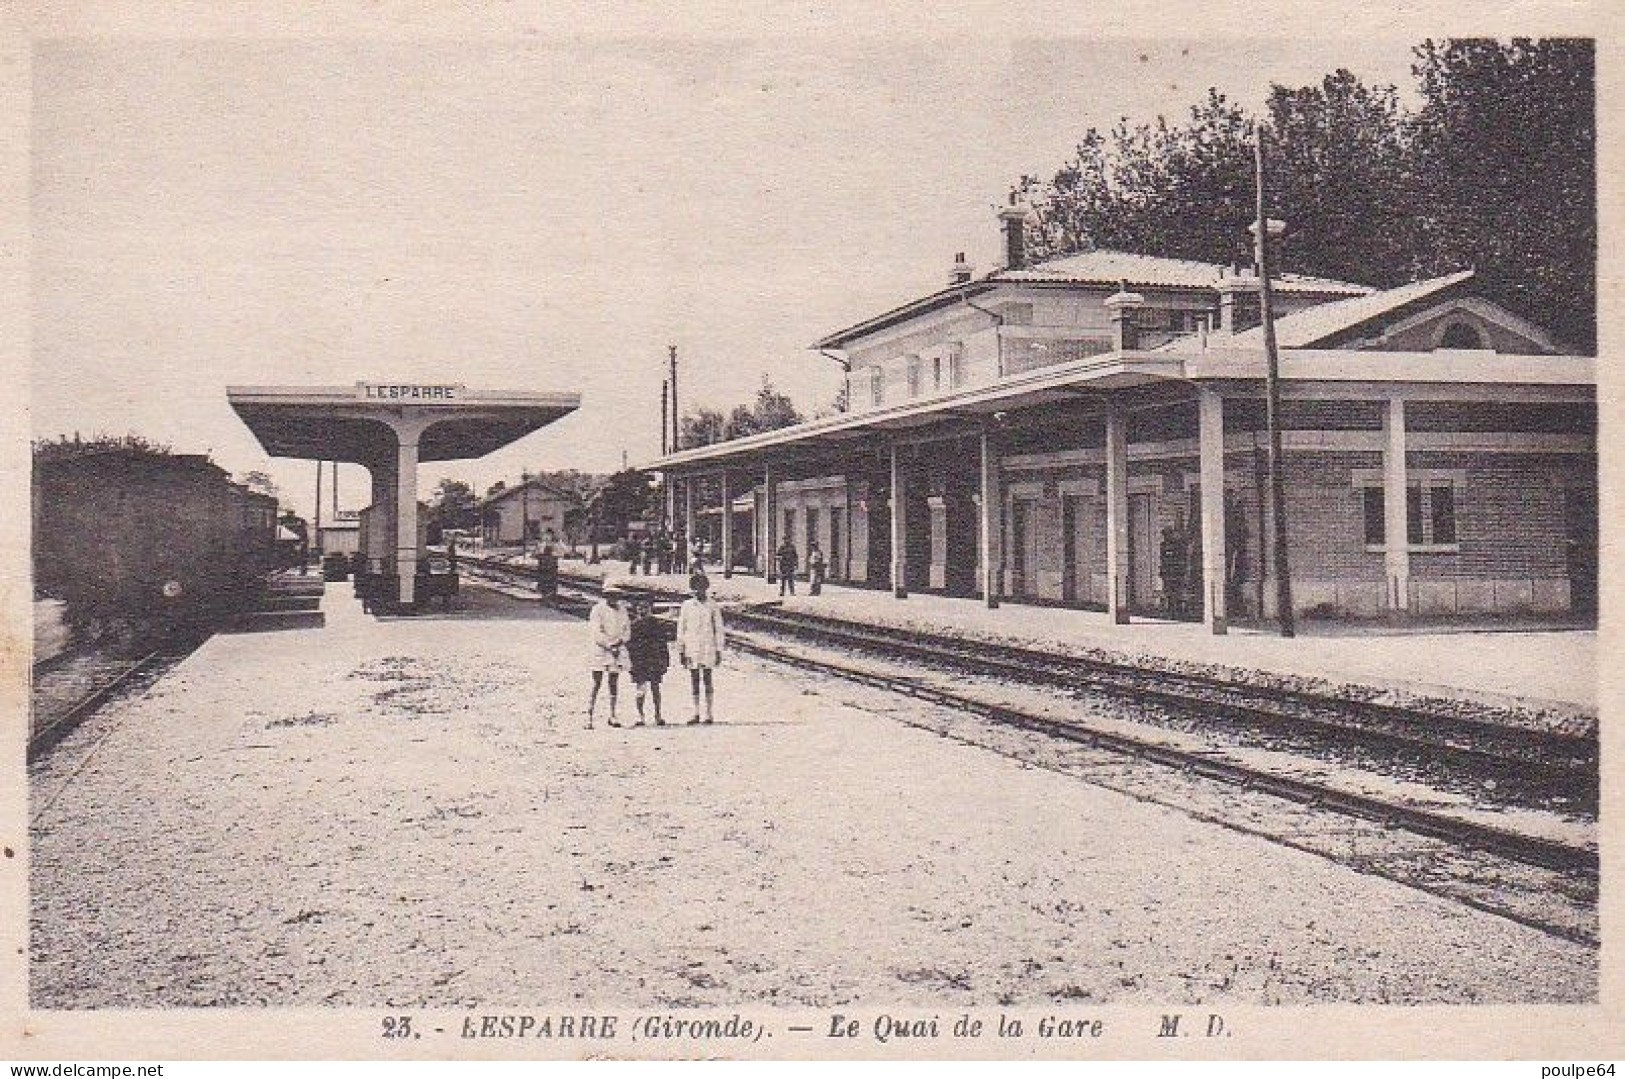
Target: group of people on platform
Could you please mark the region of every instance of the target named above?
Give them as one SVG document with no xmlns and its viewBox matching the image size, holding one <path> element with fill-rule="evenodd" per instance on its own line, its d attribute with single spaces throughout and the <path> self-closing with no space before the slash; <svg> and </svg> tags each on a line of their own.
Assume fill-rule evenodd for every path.
<svg viewBox="0 0 1625 1079">
<path fill-rule="evenodd" d="M 795 594 L 796 575 L 800 567 L 800 555 L 792 540 L 788 536 L 776 550 L 774 556 L 781 596 Z M 810 595 L 819 595 L 825 578 L 827 565 L 825 557 L 816 540 L 810 540 L 807 558 L 807 566 Z"/>
<path fill-rule="evenodd" d="M 637 575 L 641 569 L 643 575 L 679 573 L 693 568 L 702 558 L 703 548 L 697 539 L 691 544 L 685 544 L 681 536 L 674 536 L 663 528 L 642 535 L 628 534 L 623 542 L 629 575 Z"/>
<path fill-rule="evenodd" d="M 1201 619 L 1203 611 L 1201 548 L 1199 540 L 1189 533 L 1181 521 L 1163 528 L 1159 548 L 1158 566 L 1164 615 L 1171 619 L 1180 620 Z M 1249 578 L 1250 553 L 1248 532 L 1244 516 L 1238 512 L 1226 516 L 1225 558 L 1224 575 L 1227 603 L 1230 609 L 1240 611 L 1243 605 L 1243 589 Z"/>
<path fill-rule="evenodd" d="M 685 572 L 694 575 L 705 575 L 707 551 L 704 541 L 697 536 L 688 544 L 687 561 L 683 561 L 680 553 L 685 545 L 680 537 L 674 538 L 663 529 L 643 536 L 629 535 L 624 542 L 628 564 L 628 576 L 636 576 L 640 569 L 645 576 Z M 801 569 L 801 554 L 788 536 L 773 554 L 781 595 L 794 595 L 797 576 Z M 826 579 L 827 561 L 816 540 L 811 540 L 806 558 L 806 573 L 810 594 L 819 595 Z"/>
<path fill-rule="evenodd" d="M 612 582 L 605 586 L 601 599 L 591 609 L 588 620 L 589 659 L 592 681 L 586 726 L 593 729 L 600 692 L 608 682 L 608 726 L 620 727 L 618 712 L 620 675 L 628 672 L 634 688 L 637 720 L 634 726 L 644 726 L 646 700 L 652 703 L 653 725 L 665 727 L 661 683 L 672 662 L 664 625 L 654 616 L 651 601 L 641 597 L 629 603 L 624 588 Z M 689 725 L 711 724 L 714 720 L 714 670 L 721 664 L 726 640 L 721 608 L 710 595 L 709 580 L 703 573 L 695 573 L 690 580 L 691 595 L 679 607 L 675 640 L 679 664 L 689 671 L 693 710 Z"/>
</svg>

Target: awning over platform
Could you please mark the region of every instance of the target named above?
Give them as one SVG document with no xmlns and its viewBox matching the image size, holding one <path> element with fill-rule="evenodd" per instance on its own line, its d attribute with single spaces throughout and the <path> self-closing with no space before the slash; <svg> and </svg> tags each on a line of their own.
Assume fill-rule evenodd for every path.
<svg viewBox="0 0 1625 1079">
<path fill-rule="evenodd" d="M 724 466 L 769 458 L 777 451 L 794 448 L 817 451 L 856 446 L 872 436 L 908 437 L 958 424 L 970 432 L 989 417 L 1067 403 L 1148 398 L 1156 402 L 1171 393 L 1195 396 L 1196 387 L 1207 386 L 1225 393 L 1261 393 L 1266 363 L 1262 349 L 1188 347 L 1178 350 L 1112 352 L 1007 376 L 992 382 L 876 408 L 834 415 L 763 433 L 671 453 L 641 466 L 653 470 L 685 471 L 687 467 Z M 1508 355 L 1478 352 L 1404 352 L 1344 350 L 1282 350 L 1281 361 L 1283 397 L 1405 396 L 1516 402 L 1588 402 L 1595 399 L 1596 361 L 1590 357 L 1567 355 Z"/>
<path fill-rule="evenodd" d="M 423 422 L 417 445 L 419 461 L 479 458 L 571 413 L 580 406 L 579 394 L 569 393 L 476 389 L 454 384 L 397 384 L 359 383 L 352 386 L 304 387 L 227 387 L 228 402 L 271 456 L 365 463 L 393 457 L 397 446 L 394 428 L 400 417 L 415 416 Z"/>
</svg>

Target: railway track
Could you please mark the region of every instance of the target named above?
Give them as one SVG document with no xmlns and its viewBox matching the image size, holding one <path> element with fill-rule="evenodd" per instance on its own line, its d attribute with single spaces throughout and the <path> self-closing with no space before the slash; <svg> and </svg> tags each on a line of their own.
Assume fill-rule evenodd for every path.
<svg viewBox="0 0 1625 1079">
<path fill-rule="evenodd" d="M 1097 708 L 1105 697 L 1139 720 L 1205 738 L 1219 738 L 1241 745 L 1317 756 L 1329 753 L 1340 763 L 1427 782 L 1462 794 L 1488 787 L 1500 802 L 1544 810 L 1560 805 L 1564 811 L 1594 818 L 1599 794 L 1596 743 L 1540 731 L 1512 729 L 1373 702 L 1345 700 L 1129 666 L 1120 663 L 944 638 L 773 609 L 755 608 L 738 611 L 734 622 L 782 636 L 818 642 L 848 653 L 884 656 L 933 669 L 1050 688 Z"/>
<path fill-rule="evenodd" d="M 804 612 L 756 608 L 741 612 L 743 618 L 755 624 L 828 639 L 834 643 L 883 648 L 921 660 L 946 659 L 976 666 L 988 672 L 1182 709 L 1198 707 L 1204 715 L 1267 722 L 1287 722 L 1460 755 L 1468 761 L 1513 760 L 1536 766 L 1595 770 L 1598 761 L 1596 740 L 1544 731 L 1518 729 L 1385 702 L 1332 698 L 1288 687 L 1262 687 L 1180 672 L 1148 669 L 1119 662 L 1012 646 L 935 636 L 923 644 L 917 632 L 853 622 Z"/>
<path fill-rule="evenodd" d="M 57 743 L 100 705 L 143 673 L 155 667 L 164 656 L 163 651 L 155 650 L 133 658 L 106 655 L 91 646 L 69 650 L 33 666 L 31 710 L 27 758 L 32 762 Z"/>
<path fill-rule="evenodd" d="M 1042 685 L 1068 684 L 1075 689 L 1081 676 L 1105 695 L 1269 723 L 1291 722 L 1338 734 L 1402 744 L 1420 752 L 1444 754 L 1466 766 L 1538 766 L 1569 778 L 1595 760 L 1595 751 L 1575 739 L 1502 729 L 1385 704 L 1335 700 L 1295 691 L 1248 687 L 1163 672 L 998 646 L 952 642 L 905 640 L 907 630 L 879 631 L 760 608 L 730 610 L 731 627 L 810 641 L 824 649 L 859 650 L 903 663 L 972 664 L 985 673 Z M 731 645 L 758 657 L 975 715 L 998 725 L 1155 764 L 1233 787 L 1558 873 L 1578 881 L 1581 892 L 1594 891 L 1599 871 L 1596 849 L 1520 832 L 1223 758 L 1206 751 L 1170 745 L 1088 723 L 988 700 L 922 679 L 831 656 L 788 649 L 750 635 L 731 634 Z M 591 578 L 561 577 L 562 608 L 583 610 L 602 587 Z M 488 563 L 482 568 L 503 578 L 530 581 L 523 569 Z M 1455 724 L 1435 737 L 1415 729 L 1423 723 Z M 1541 924 L 1564 936 L 1590 940 L 1587 933 Z M 1554 748 L 1563 755 L 1556 762 L 1537 759 Z"/>
<path fill-rule="evenodd" d="M 32 666 L 30 723 L 26 755 L 30 764 L 49 751 L 106 702 L 145 677 L 190 654 L 201 644 L 201 639 L 184 640 L 134 656 L 118 656 L 92 643 L 70 648 Z"/>
</svg>

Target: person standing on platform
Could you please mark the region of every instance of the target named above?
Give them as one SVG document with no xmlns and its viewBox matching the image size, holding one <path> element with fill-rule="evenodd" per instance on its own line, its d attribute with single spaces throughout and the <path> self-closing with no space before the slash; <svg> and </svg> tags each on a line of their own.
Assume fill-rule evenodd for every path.
<svg viewBox="0 0 1625 1079">
<path fill-rule="evenodd" d="M 712 724 L 714 696 L 713 671 L 720 664 L 725 643 L 725 632 L 720 607 L 708 598 L 709 580 L 701 573 L 691 579 L 692 597 L 684 602 L 679 612 L 676 637 L 680 663 L 689 670 L 693 703 L 693 715 L 688 725 Z M 704 701 L 704 720 L 701 716 L 702 689 Z"/>
<path fill-rule="evenodd" d="M 658 535 L 657 544 L 657 549 L 659 569 L 662 575 L 673 572 L 672 560 L 674 547 L 670 533 L 663 527 Z"/>
<path fill-rule="evenodd" d="M 795 576 L 799 562 L 799 555 L 791 539 L 787 536 L 776 552 L 776 558 L 781 597 L 787 594 L 794 596 L 795 592 Z"/>
<path fill-rule="evenodd" d="M 657 545 L 655 536 L 652 532 L 644 537 L 642 544 L 643 571 L 645 576 L 650 576 L 654 574 L 657 560 Z"/>
<path fill-rule="evenodd" d="M 559 559 L 551 539 L 546 537 L 536 552 L 537 568 L 537 591 L 548 604 L 556 603 L 558 589 Z"/>
<path fill-rule="evenodd" d="M 623 590 L 617 584 L 609 584 L 604 589 L 602 598 L 593 606 L 589 614 L 589 661 L 591 666 L 592 684 L 586 728 L 593 729 L 597 700 L 606 675 L 608 679 L 609 707 L 609 727 L 620 727 L 617 715 L 619 674 L 626 668 L 625 650 L 630 634 L 630 621 L 622 602 Z"/>
<path fill-rule="evenodd" d="M 821 586 L 825 579 L 826 565 L 825 557 L 816 540 L 810 540 L 808 553 L 809 595 L 821 595 Z"/>
<path fill-rule="evenodd" d="M 641 600 L 633 605 L 630 633 L 627 648 L 631 677 L 635 687 L 635 702 L 638 715 L 636 727 L 644 724 L 646 694 L 653 699 L 653 724 L 663 727 L 661 681 L 670 664 L 669 650 L 663 627 L 653 615 L 652 604 L 647 600 Z"/>
</svg>

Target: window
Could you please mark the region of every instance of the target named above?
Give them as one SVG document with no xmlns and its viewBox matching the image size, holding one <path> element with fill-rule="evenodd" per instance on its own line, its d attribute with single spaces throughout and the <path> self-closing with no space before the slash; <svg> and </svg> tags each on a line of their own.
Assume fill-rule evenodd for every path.
<svg viewBox="0 0 1625 1079">
<path fill-rule="evenodd" d="M 1406 502 L 1406 541 L 1409 548 L 1455 548 L 1459 543 L 1454 485 L 1436 480 L 1426 480 L 1408 487 Z M 1361 502 L 1363 543 L 1368 549 L 1383 549 L 1386 545 L 1386 507 L 1383 487 L 1376 483 L 1365 483 L 1358 488 Z"/>
<path fill-rule="evenodd" d="M 932 358 L 932 372 L 933 392 L 939 392 L 943 389 L 942 370 L 943 364 L 942 357 L 939 355 Z"/>
<path fill-rule="evenodd" d="M 1218 319 L 1207 310 L 1185 309 L 1175 309 L 1168 312 L 1168 330 L 1177 333 L 1196 333 L 1205 325 L 1215 324 Z"/>
<path fill-rule="evenodd" d="M 963 354 L 963 345 L 959 342 L 952 342 L 948 348 L 948 365 L 949 381 L 952 387 L 956 388 L 964 384 L 965 376 Z"/>
<path fill-rule="evenodd" d="M 1431 541 L 1436 544 L 1454 544 L 1458 543 L 1454 499 L 1454 488 L 1449 486 L 1437 486 L 1430 489 L 1431 516 L 1430 521 L 1432 528 Z"/>
<path fill-rule="evenodd" d="M 1368 546 L 1382 546 L 1385 542 L 1385 531 L 1386 527 L 1384 493 L 1382 487 L 1366 487 L 1362 490 L 1364 513 L 1364 543 Z"/>
<path fill-rule="evenodd" d="M 878 365 L 870 368 L 870 391 L 871 405 L 878 407 L 884 403 L 884 370 Z"/>
<path fill-rule="evenodd" d="M 916 355 L 907 357 L 907 392 L 909 397 L 919 397 L 922 387 L 922 367 L 920 357 Z"/>
<path fill-rule="evenodd" d="M 1445 331 L 1440 341 L 1439 347 L 1445 349 L 1469 349 L 1482 350 L 1488 347 L 1478 329 L 1464 322 L 1457 322 L 1450 325 Z"/>
</svg>

